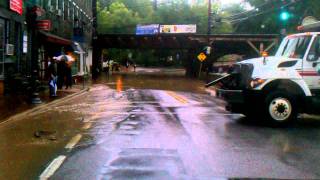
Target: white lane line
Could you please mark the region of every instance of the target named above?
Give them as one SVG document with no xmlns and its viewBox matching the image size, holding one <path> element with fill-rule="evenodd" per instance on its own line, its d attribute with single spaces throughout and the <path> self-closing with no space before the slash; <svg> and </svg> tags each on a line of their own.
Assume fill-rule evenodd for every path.
<svg viewBox="0 0 320 180">
<path fill-rule="evenodd" d="M 226 111 L 225 107 L 217 106 L 219 107 L 215 107 L 218 109 L 224 111 Z"/>
<path fill-rule="evenodd" d="M 89 122 L 87 124 L 86 122 L 82 128 L 83 130 L 87 130 L 87 129 L 91 128 L 92 124 L 93 123 Z"/>
<path fill-rule="evenodd" d="M 82 135 L 81 134 L 77 134 L 77 135 L 73 137 L 70 141 L 65 147 L 66 149 L 70 149 L 74 148 L 75 145 L 79 142 L 82 137 Z"/>
<path fill-rule="evenodd" d="M 61 155 L 59 156 L 51 162 L 47 168 L 43 171 L 39 178 L 41 180 L 46 180 L 50 178 L 59 168 L 65 160 L 67 156 Z"/>
</svg>

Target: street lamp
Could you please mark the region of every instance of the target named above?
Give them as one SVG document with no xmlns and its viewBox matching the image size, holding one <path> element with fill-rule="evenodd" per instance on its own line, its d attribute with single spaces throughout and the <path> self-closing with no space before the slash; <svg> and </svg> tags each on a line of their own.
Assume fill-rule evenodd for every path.
<svg viewBox="0 0 320 180">
<path fill-rule="evenodd" d="M 38 15 L 35 7 L 29 7 L 27 10 L 27 16 L 26 14 L 27 19 L 28 31 L 30 32 L 31 36 L 31 57 L 30 61 L 31 67 L 30 66 L 31 74 L 31 78 L 29 82 L 30 90 L 30 100 L 32 104 L 41 104 L 42 102 L 39 96 L 39 91 L 40 81 L 38 80 L 39 76 L 38 56 L 38 42 L 37 35 L 38 37 L 37 24 L 37 17 Z"/>
</svg>

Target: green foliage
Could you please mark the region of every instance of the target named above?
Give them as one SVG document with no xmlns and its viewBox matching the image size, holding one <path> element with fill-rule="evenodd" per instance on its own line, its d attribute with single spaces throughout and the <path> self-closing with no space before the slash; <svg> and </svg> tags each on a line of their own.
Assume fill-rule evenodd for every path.
<svg viewBox="0 0 320 180">
<path fill-rule="evenodd" d="M 307 16 L 313 16 L 320 19 L 320 13 L 319 15 L 320 7 L 320 0 L 294 0 L 297 2 L 289 6 L 284 6 L 284 2 L 295 2 L 290 0 L 284 1 L 278 1 L 274 0 L 270 1 L 264 0 L 246 0 L 255 8 L 259 7 L 263 4 L 267 4 L 263 8 L 259 8 L 257 12 L 247 13 L 237 17 L 236 19 L 239 19 L 248 16 L 248 19 L 234 25 L 235 32 L 240 33 L 266 33 L 279 34 L 281 28 L 286 28 L 288 33 L 296 33 L 296 27 L 300 25 L 303 18 Z M 287 12 L 291 15 L 287 20 L 283 21 L 280 16 L 282 12 Z M 242 12 L 246 11 L 244 8 Z M 278 8 L 282 6 L 284 8 Z M 253 15 L 258 14 L 260 15 Z"/>
<path fill-rule="evenodd" d="M 98 6 L 98 12 L 99 10 L 98 17 L 97 17 L 99 22 L 98 29 L 99 32 L 110 33 L 132 33 L 132 31 L 134 31 L 136 25 L 140 20 L 140 18 L 137 13 L 133 11 L 128 9 L 123 3 L 119 2 L 114 2 L 108 7 L 104 7 Z"/>
<path fill-rule="evenodd" d="M 134 33 L 137 24 L 197 24 L 197 34 L 205 34 L 207 31 L 207 22 L 208 18 L 207 11 L 207 5 L 199 5 L 191 6 L 184 0 L 177 0 L 170 3 L 159 3 L 157 10 L 154 11 L 152 1 L 148 0 L 114 0 L 110 1 L 104 0 L 100 0 L 98 8 L 98 29 L 99 33 Z M 227 23 L 223 23 L 216 26 L 213 30 L 214 33 L 227 33 L 232 32 L 232 26 Z M 213 11 L 217 12 L 219 8 L 217 4 L 213 4 Z"/>
</svg>

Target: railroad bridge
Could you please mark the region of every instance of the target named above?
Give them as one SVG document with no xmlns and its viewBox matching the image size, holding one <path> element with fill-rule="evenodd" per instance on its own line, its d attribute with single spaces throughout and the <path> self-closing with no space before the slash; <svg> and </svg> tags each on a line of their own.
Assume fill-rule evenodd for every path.
<svg viewBox="0 0 320 180">
<path fill-rule="evenodd" d="M 242 55 L 246 58 L 259 57 L 262 51 L 272 51 L 279 43 L 279 35 L 275 34 L 216 34 L 208 36 L 209 35 L 191 34 L 169 34 L 147 35 L 119 34 L 100 34 L 94 39 L 93 44 L 94 52 L 93 56 L 94 56 L 93 68 L 95 69 L 99 64 L 99 58 L 103 49 L 113 48 L 122 49 L 164 49 L 187 50 L 188 54 L 186 60 L 188 65 L 186 66 L 188 76 L 196 76 L 199 70 L 199 63 L 196 57 L 202 51 L 204 47 L 210 45 L 213 50 L 211 54 L 205 62 L 205 65 L 209 65 L 216 60 L 221 57 L 228 54 L 238 54 Z"/>
</svg>

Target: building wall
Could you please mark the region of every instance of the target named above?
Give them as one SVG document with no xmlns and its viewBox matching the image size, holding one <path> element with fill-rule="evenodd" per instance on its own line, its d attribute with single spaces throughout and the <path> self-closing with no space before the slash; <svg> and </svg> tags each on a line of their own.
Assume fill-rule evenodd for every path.
<svg viewBox="0 0 320 180">
<path fill-rule="evenodd" d="M 52 26 L 50 30 L 46 32 L 71 41 L 79 43 L 84 51 L 87 52 L 82 56 L 87 57 L 91 45 L 92 23 L 91 25 L 92 17 L 92 0 L 36 0 L 35 5 L 40 7 L 44 10 L 44 14 L 36 19 L 39 20 L 51 20 Z M 46 60 L 48 55 L 52 56 L 53 54 L 57 54 L 57 52 L 49 52 L 52 51 L 60 51 L 57 49 L 47 49 L 43 47 L 40 47 L 42 50 L 39 57 L 40 61 L 39 60 L 40 69 L 45 72 L 46 64 L 42 62 Z M 75 54 L 75 57 L 77 57 L 77 62 L 73 64 L 73 73 L 74 75 L 83 71 L 80 66 L 80 59 L 81 54 Z M 44 77 L 44 72 L 42 72 L 41 76 Z M 41 53 L 45 53 L 42 56 Z"/>
<path fill-rule="evenodd" d="M 89 49 L 91 49 L 92 19 L 92 0 L 23 0 L 23 14 L 21 15 L 11 10 L 9 6 L 10 0 L 0 0 L 0 82 L 0 95 L 3 91 L 3 87 L 8 87 L 9 91 L 10 83 L 15 82 L 11 80 L 17 76 L 23 77 L 31 74 L 31 51 L 33 44 L 31 41 L 31 33 L 29 25 L 29 15 L 28 11 L 33 7 L 41 7 L 44 13 L 35 20 L 50 20 L 52 23 L 52 28 L 48 31 L 46 33 L 75 42 L 79 42 L 86 53 L 84 56 L 90 59 L 88 56 Z M 48 54 L 50 50 L 43 49 L 47 42 L 42 42 L 39 46 L 39 51 L 38 62 L 42 69 L 46 66 L 46 58 L 43 54 L 47 53 Z M 11 44 L 14 48 L 14 55 L 7 55 L 4 53 L 6 44 Z M 58 48 L 59 45 L 46 45 L 49 46 Z M 2 30 L 1 28 L 1 23 L 5 24 Z M 38 27 L 32 27 L 36 29 Z"/>
<path fill-rule="evenodd" d="M 25 21 L 25 14 L 21 15 L 11 10 L 9 6 L 9 0 L 1 0 L 0 3 L 0 44 L 1 42 L 0 49 L 0 94 L 3 94 L 5 87 L 7 90 L 9 86 L 5 86 L 5 84 L 10 84 L 13 78 L 17 76 L 23 69 L 21 65 L 26 62 L 27 56 L 28 55 L 23 53 L 23 45 L 22 40 L 23 36 L 23 32 L 25 28 L 24 19 Z M 13 54 L 7 54 L 6 52 L 9 45 L 13 50 Z"/>
</svg>

